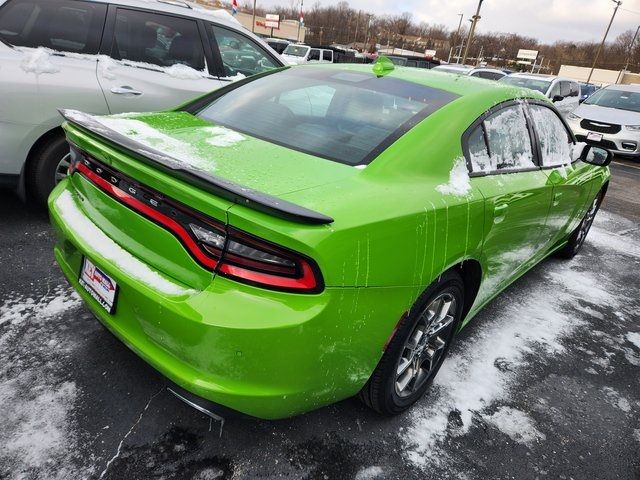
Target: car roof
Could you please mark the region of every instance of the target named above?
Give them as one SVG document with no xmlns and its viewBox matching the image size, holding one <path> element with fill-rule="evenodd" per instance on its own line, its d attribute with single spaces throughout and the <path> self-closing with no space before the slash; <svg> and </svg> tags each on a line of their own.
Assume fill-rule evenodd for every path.
<svg viewBox="0 0 640 480">
<path fill-rule="evenodd" d="M 469 71 L 469 73 L 478 72 L 485 72 L 500 73 L 506 75 L 507 75 L 504 71 L 496 68 L 488 67 L 476 67 Z"/>
<path fill-rule="evenodd" d="M 213 21 L 220 24 L 237 30 L 244 29 L 239 21 L 234 18 L 229 12 L 223 9 L 218 9 L 208 8 L 203 5 L 188 1 L 178 0 L 92 0 L 92 2 L 140 8 L 165 13 L 175 14 L 204 20 Z"/>
<path fill-rule="evenodd" d="M 627 91 L 629 92 L 640 93 L 640 84 L 628 84 L 630 85 L 622 84 L 618 84 L 614 85 L 610 85 L 604 88 L 606 88 L 612 90 Z"/>
<path fill-rule="evenodd" d="M 556 80 L 576 82 L 578 81 L 565 77 L 557 76 L 553 75 L 543 74 L 525 73 L 518 72 L 508 75 L 516 77 L 531 79 L 546 80 L 550 82 Z"/>
<path fill-rule="evenodd" d="M 544 95 L 529 89 L 497 82 L 488 82 L 483 79 L 466 75 L 461 75 L 430 69 L 396 66 L 390 71 L 385 73 L 385 76 L 399 79 L 452 93 L 460 97 L 486 94 L 498 101 L 502 101 L 515 98 L 530 98 L 547 99 Z M 331 69 L 355 72 L 372 73 L 374 64 L 317 64 L 296 66 L 291 68 L 316 68 Z"/>
</svg>

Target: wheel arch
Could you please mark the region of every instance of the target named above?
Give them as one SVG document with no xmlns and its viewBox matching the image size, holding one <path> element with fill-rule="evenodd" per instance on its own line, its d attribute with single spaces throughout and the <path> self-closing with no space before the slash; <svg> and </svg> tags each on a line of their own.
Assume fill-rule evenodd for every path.
<svg viewBox="0 0 640 480">
<path fill-rule="evenodd" d="M 25 167 L 23 172 L 23 176 L 33 167 L 34 161 L 34 153 L 38 150 L 44 145 L 52 139 L 57 137 L 64 136 L 64 131 L 60 125 L 58 125 L 45 132 L 39 137 L 35 141 L 30 148 L 25 161 Z"/>
<path fill-rule="evenodd" d="M 462 316 L 463 322 L 470 311 L 477 296 L 479 290 L 482 277 L 482 268 L 480 262 L 474 259 L 467 259 L 451 267 L 450 270 L 456 271 L 462 278 L 464 285 L 464 302 Z"/>
</svg>

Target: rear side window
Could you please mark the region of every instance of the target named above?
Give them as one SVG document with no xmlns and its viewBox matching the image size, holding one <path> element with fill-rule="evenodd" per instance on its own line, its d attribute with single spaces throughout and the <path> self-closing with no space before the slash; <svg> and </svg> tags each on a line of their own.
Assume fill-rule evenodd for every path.
<svg viewBox="0 0 640 480">
<path fill-rule="evenodd" d="M 322 54 L 323 56 L 323 60 L 326 61 L 332 61 L 333 59 L 332 52 L 328 50 L 323 50 Z"/>
<path fill-rule="evenodd" d="M 57 51 L 77 53 L 93 54 L 97 53 L 106 15 L 107 5 L 89 2 L 68 0 L 50 0 L 44 1 L 22 0 L 11 0 L 0 9 L 0 38 L 15 46 L 36 47 L 46 47 Z"/>
<path fill-rule="evenodd" d="M 355 72 L 334 68 L 319 69 L 308 67 L 296 67 L 258 78 L 221 95 L 199 112 L 199 116 L 216 124 L 277 144 L 323 158 L 351 165 L 366 164 L 418 122 L 457 97 L 451 93 L 390 77 L 377 78 L 373 73 Z"/>
<path fill-rule="evenodd" d="M 308 58 L 309 61 L 319 61 L 320 59 L 320 50 L 316 49 L 311 49 Z"/>
<path fill-rule="evenodd" d="M 279 67 L 279 66 L 270 55 L 256 43 L 244 36 L 231 30 L 212 25 L 211 28 L 219 50 L 226 76 L 234 76 L 238 74 L 249 76 Z"/>
<path fill-rule="evenodd" d="M 166 67 L 176 64 L 182 64 L 198 70 L 203 70 L 205 66 L 203 48 L 196 22 L 192 20 L 172 16 L 118 8 L 116 15 L 116 21 L 111 56 L 118 60 L 126 60 L 151 64 Z"/>
<path fill-rule="evenodd" d="M 542 162 L 543 166 L 557 166 L 571 163 L 573 159 L 571 155 L 573 142 L 563 123 L 554 111 L 544 106 L 534 104 L 529 107 L 540 145 L 542 153 Z"/>
<path fill-rule="evenodd" d="M 535 168 L 534 158 L 531 141 L 523 106 L 519 104 L 503 108 L 485 119 L 471 134 L 468 139 L 468 151 L 473 172 L 489 173 L 494 172 Z"/>
</svg>

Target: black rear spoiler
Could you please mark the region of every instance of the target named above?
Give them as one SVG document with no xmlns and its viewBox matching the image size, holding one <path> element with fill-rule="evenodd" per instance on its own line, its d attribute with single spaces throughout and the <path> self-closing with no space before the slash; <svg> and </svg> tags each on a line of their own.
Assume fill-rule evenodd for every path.
<svg viewBox="0 0 640 480">
<path fill-rule="evenodd" d="M 104 139 L 113 144 L 128 151 L 142 161 L 171 175 L 218 196 L 237 204 L 246 206 L 253 209 L 299 223 L 310 224 L 328 224 L 334 221 L 331 217 L 270 195 L 248 188 L 206 172 L 196 169 L 165 153 L 131 139 L 102 124 L 89 115 L 78 111 L 66 109 L 58 109 L 65 120 Z"/>
</svg>

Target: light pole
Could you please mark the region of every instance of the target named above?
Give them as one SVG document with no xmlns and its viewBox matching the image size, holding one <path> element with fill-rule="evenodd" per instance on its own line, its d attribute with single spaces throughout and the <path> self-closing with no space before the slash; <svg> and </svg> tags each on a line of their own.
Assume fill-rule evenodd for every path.
<svg viewBox="0 0 640 480">
<path fill-rule="evenodd" d="M 629 66 L 630 60 L 633 52 L 633 48 L 635 44 L 637 38 L 640 31 L 640 25 L 639 25 L 634 35 L 629 47 L 629 50 L 626 63 L 624 69 L 626 71 L 627 71 Z"/>
<path fill-rule="evenodd" d="M 256 8 L 256 1 L 258 0 L 254 0 L 253 2 L 253 6 L 252 23 L 252 32 L 255 32 L 255 26 Z"/>
<path fill-rule="evenodd" d="M 604 36 L 600 45 L 598 49 L 588 77 L 586 83 L 589 83 L 595 68 L 598 59 L 602 49 L 603 49 L 608 33 L 616 15 L 618 9 L 623 2 L 619 0 L 613 0 L 616 5 L 615 10 L 614 8 L 613 14 L 606 30 Z"/>
<path fill-rule="evenodd" d="M 301 25 L 303 17 L 303 0 L 300 0 L 299 20 L 298 24 L 297 37 L 297 42 L 300 42 L 300 33 Z"/>
<path fill-rule="evenodd" d="M 476 13 L 472 18 L 472 22 L 469 34 L 462 61 L 463 66 L 465 63 L 467 58 L 469 47 L 473 38 L 474 33 L 477 22 L 480 18 L 480 11 L 483 1 L 484 0 L 479 0 L 479 1 Z"/>
<path fill-rule="evenodd" d="M 456 14 L 461 17 L 460 18 L 459 25 L 454 38 L 454 44 L 450 49 L 449 58 L 447 62 L 448 63 L 450 63 L 451 59 L 451 55 L 455 47 L 457 50 L 457 45 L 456 45 L 459 40 L 461 26 L 464 14 L 460 13 L 461 14 Z"/>
</svg>

